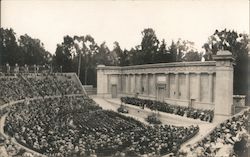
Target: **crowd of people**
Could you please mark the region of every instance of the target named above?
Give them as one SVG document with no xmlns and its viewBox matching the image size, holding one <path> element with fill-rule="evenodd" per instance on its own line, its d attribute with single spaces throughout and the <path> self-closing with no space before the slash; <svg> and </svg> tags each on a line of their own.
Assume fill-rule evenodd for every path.
<svg viewBox="0 0 250 157">
<path fill-rule="evenodd" d="M 0 77 L 0 99 L 4 100 L 6 102 L 14 101 L 26 98 L 31 98 L 41 96 L 65 95 L 68 94 L 80 94 L 81 90 L 78 85 L 74 82 L 67 76 L 57 76 L 56 74 L 46 75 L 42 75 L 34 77 L 32 76 L 26 76 L 19 74 L 21 75 L 6 77 Z"/>
<path fill-rule="evenodd" d="M 27 150 L 13 142 L 14 139 L 10 137 L 6 137 L 2 134 L 0 132 L 0 157 L 32 157 L 43 157 L 43 156 L 33 152 Z M 6 114 L 9 110 L 8 108 L 3 108 L 5 109 L 0 110 L 0 118 Z"/>
<path fill-rule="evenodd" d="M 0 134 L 0 157 L 43 157 L 43 155 L 41 155 L 35 152 L 28 151 L 22 147 L 14 143 L 13 142 L 11 138 L 7 138 Z"/>
<path fill-rule="evenodd" d="M 203 156 L 212 157 L 216 156 L 231 157 L 247 157 L 248 155 L 247 140 L 249 139 L 249 135 L 246 130 L 247 124 L 248 115 L 249 111 L 245 111 L 244 113 L 231 118 L 231 119 L 225 121 L 218 126 L 206 137 L 194 145 L 191 146 L 191 145 L 186 148 L 182 150 L 180 150 L 180 156 L 205 157 Z"/>
<path fill-rule="evenodd" d="M 26 97 L 30 97 L 37 96 L 39 95 L 37 91 L 33 90 L 31 89 L 33 88 L 29 88 L 29 86 L 26 81 L 19 77 L 0 77 L 0 99 L 4 100 L 5 102 L 9 102 L 11 101 L 23 99 Z"/>
<path fill-rule="evenodd" d="M 66 76 L 61 75 L 60 78 L 57 75 L 53 74 L 55 75 L 50 75 L 35 77 L 37 78 L 31 77 L 27 77 L 28 82 L 31 84 L 31 87 L 35 88 L 36 92 L 37 90 L 41 96 L 61 95 L 74 94 L 80 94 L 81 90 L 76 83 Z M 61 78 L 62 77 L 64 78 Z"/>
<path fill-rule="evenodd" d="M 42 154 L 53 157 L 72 156 L 72 157 L 85 156 L 140 156 L 144 154 L 149 156 L 162 155 L 172 153 L 182 156 L 195 156 L 199 157 L 208 156 L 220 156 L 226 154 L 229 156 L 242 156 L 246 155 L 246 137 L 247 113 L 232 118 L 221 124 L 203 140 L 192 146 L 188 146 L 187 149 L 179 151 L 181 144 L 196 135 L 199 130 L 199 126 L 179 127 L 168 125 L 146 125 L 130 117 L 111 111 L 103 109 L 86 95 L 77 96 L 71 95 L 81 93 L 81 89 L 77 85 L 68 75 L 59 74 L 39 75 L 32 76 L 19 74 L 15 76 L 0 77 L 0 99 L 8 102 L 28 98 L 38 98 L 33 100 L 28 99 L 0 110 L 0 116 L 7 114 L 4 128 L 4 132 L 8 134 L 11 138 L 7 138 L 0 134 L 0 155 L 27 157 L 40 157 L 39 155 L 30 152 L 12 142 L 13 139 L 24 146 Z M 148 108 L 152 110 L 156 110 L 187 117 L 212 122 L 214 114 L 211 110 L 200 110 L 192 108 L 177 106 L 158 101 L 141 99 L 132 97 L 122 97 L 121 100 L 124 103 Z M 50 98 L 44 96 L 56 96 L 62 96 Z"/>
<path fill-rule="evenodd" d="M 25 64 L 22 66 L 18 65 L 17 62 L 14 66 L 10 66 L 7 62 L 5 66 L 0 66 L 0 74 L 4 76 L 13 76 L 20 73 L 24 74 L 33 73 L 52 73 L 52 69 L 53 70 L 51 65 L 45 64 L 47 65 L 39 65 L 33 64 L 35 65 L 29 65 Z"/>
<path fill-rule="evenodd" d="M 214 111 L 212 110 L 207 110 L 197 109 L 189 107 L 179 106 L 169 104 L 165 102 L 156 101 L 156 100 L 143 99 L 132 97 L 121 97 L 121 102 L 124 103 L 139 106 L 143 108 L 146 107 L 152 110 L 156 110 L 164 112 L 178 115 L 186 117 L 195 119 L 199 119 L 203 121 L 212 122 L 213 120 L 214 115 Z"/>
<path fill-rule="evenodd" d="M 6 118 L 4 130 L 12 137 L 13 137 L 20 143 L 36 151 L 49 156 L 73 156 L 107 156 L 111 155 L 118 156 L 138 156 L 142 154 L 148 154 L 155 155 L 164 154 L 177 151 L 182 143 L 190 138 L 198 132 L 199 130 L 198 126 L 182 127 L 177 127 L 168 125 L 148 126 L 130 117 L 124 116 L 118 113 L 111 111 L 103 110 L 91 99 L 86 96 L 78 96 L 70 97 L 64 96 L 60 98 L 52 98 L 38 99 L 17 104 L 12 106 L 8 110 L 8 115 Z"/>
</svg>

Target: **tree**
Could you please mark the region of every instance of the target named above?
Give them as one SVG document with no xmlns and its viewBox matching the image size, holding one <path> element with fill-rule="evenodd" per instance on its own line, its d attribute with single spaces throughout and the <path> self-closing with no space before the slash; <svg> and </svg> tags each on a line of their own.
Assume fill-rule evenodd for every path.
<svg viewBox="0 0 250 157">
<path fill-rule="evenodd" d="M 156 51 L 154 58 L 155 59 L 155 63 L 166 63 L 171 62 L 171 57 L 172 59 L 171 55 L 167 50 L 167 46 L 165 41 L 164 38 L 161 42 L 160 46 L 159 47 L 158 51 Z"/>
<path fill-rule="evenodd" d="M 195 43 L 187 40 L 178 39 L 177 42 L 172 41 L 172 43 L 169 48 L 169 51 L 171 55 L 171 61 L 173 62 L 190 61 L 195 61 L 200 60 L 200 55 L 195 48 L 194 44 Z"/>
<path fill-rule="evenodd" d="M 9 65 L 13 65 L 16 63 L 20 64 L 21 63 L 22 63 L 24 58 L 22 56 L 20 53 L 18 46 L 18 44 L 16 40 L 16 33 L 11 28 L 9 29 L 0 28 L 0 65 L 4 65 L 7 63 L 11 64 Z"/>
<path fill-rule="evenodd" d="M 177 46 L 174 42 L 173 40 L 169 48 L 169 50 L 171 58 L 171 62 L 176 62 L 177 60 Z"/>
<path fill-rule="evenodd" d="M 203 54 L 198 52 L 199 51 L 190 51 L 188 52 L 187 52 L 183 58 L 183 61 L 201 61 L 202 57 Z"/>
<path fill-rule="evenodd" d="M 68 36 L 64 36 L 64 38 L 62 44 L 58 44 L 57 47 L 55 54 L 53 57 L 53 63 L 58 67 L 62 67 L 63 72 L 72 72 L 73 62 L 73 56 L 74 58 L 72 51 L 73 51 L 73 47 L 74 43 L 73 38 L 67 35 Z"/>
<path fill-rule="evenodd" d="M 250 40 L 247 34 L 239 34 L 235 31 L 227 30 L 225 29 L 220 31 L 216 30 L 213 35 L 210 36 L 208 40 L 204 45 L 203 47 L 206 51 L 205 58 L 207 60 L 213 60 L 213 59 L 212 55 L 216 55 L 216 53 L 220 50 L 228 50 L 232 53 L 233 57 L 237 60 L 235 62 L 236 64 L 234 68 L 234 94 L 242 94 L 246 95 L 247 93 L 247 77 L 248 69 L 247 71 L 248 55 L 248 48 L 247 46 Z"/>
<path fill-rule="evenodd" d="M 112 63 L 111 59 L 110 52 L 109 48 L 107 47 L 105 42 L 103 42 L 99 47 L 98 51 L 95 57 L 96 63 L 100 65 L 102 64 L 103 65 L 113 65 L 110 63 Z"/>
<path fill-rule="evenodd" d="M 47 51 L 45 49 L 43 44 L 39 39 L 35 39 L 31 37 L 26 34 L 25 35 L 21 35 L 19 41 L 18 39 L 20 52 L 19 54 L 21 54 L 23 58 L 21 58 L 21 63 L 24 64 L 32 65 L 36 64 L 41 65 L 47 64 L 49 63 L 49 59 L 51 56 L 51 54 Z"/>
<path fill-rule="evenodd" d="M 127 66 L 132 64 L 130 62 L 131 58 L 130 60 L 131 56 L 130 58 L 130 52 L 129 51 L 125 49 L 121 55 L 119 59 L 120 59 L 120 66 Z"/>
<path fill-rule="evenodd" d="M 129 59 L 130 65 L 137 65 L 146 64 L 144 59 L 142 50 L 140 49 L 140 45 L 136 46 L 135 48 L 131 48 L 129 52 Z"/>
<path fill-rule="evenodd" d="M 116 42 L 118 41 L 114 42 L 114 47 L 112 51 L 111 52 L 112 59 L 113 61 L 113 65 L 121 65 L 121 61 L 123 65 L 125 60 L 124 56 L 125 58 L 123 51 L 120 46 L 118 42 Z"/>
<path fill-rule="evenodd" d="M 49 63 L 51 58 L 51 54 L 47 51 L 46 51 L 42 42 L 38 39 L 33 38 L 26 34 L 19 37 L 17 42 L 16 34 L 11 28 L 9 29 L 0 28 L 0 65 L 4 65 L 8 63 L 13 66 L 16 63 L 20 65 L 29 64 L 27 65 L 38 64 L 47 64 Z"/>
<path fill-rule="evenodd" d="M 80 79 L 83 76 L 81 75 L 80 74 L 80 69 L 81 65 L 83 65 L 84 73 L 84 84 L 86 85 L 88 81 L 88 70 L 94 67 L 95 67 L 95 63 L 93 59 L 95 53 L 97 52 L 98 48 L 97 44 L 95 42 L 93 37 L 89 35 L 84 36 L 86 37 L 82 36 L 74 36 L 74 47 L 77 53 L 79 58 L 78 63 L 78 74 Z M 82 61 L 81 59 L 82 57 Z"/>
<path fill-rule="evenodd" d="M 147 28 L 142 31 L 142 36 L 141 47 L 141 51 L 139 51 L 139 55 L 141 59 L 142 60 L 143 60 L 142 64 L 156 63 L 155 62 L 155 53 L 157 52 L 158 48 L 159 42 L 156 36 L 155 31 L 151 28 Z"/>
</svg>

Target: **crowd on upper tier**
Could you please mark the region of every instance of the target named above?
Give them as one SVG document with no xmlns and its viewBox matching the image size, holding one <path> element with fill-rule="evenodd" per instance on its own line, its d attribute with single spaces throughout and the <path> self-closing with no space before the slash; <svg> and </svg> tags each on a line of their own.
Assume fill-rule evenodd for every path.
<svg viewBox="0 0 250 157">
<path fill-rule="evenodd" d="M 30 73 L 52 73 L 53 70 L 51 65 L 39 65 L 33 64 L 35 65 L 29 65 L 29 67 L 26 63 L 24 66 L 20 66 L 16 63 L 14 66 L 10 66 L 7 62 L 5 66 L 0 66 L 0 76 L 3 75 L 9 76 L 11 75 L 15 75 L 21 73 L 25 74 Z M 60 71 L 62 71 L 62 66 L 60 66 Z"/>
<path fill-rule="evenodd" d="M 32 77 L 21 75 L 6 77 L 0 77 L 0 97 L 3 101 L 8 102 L 22 99 L 27 98 L 31 98 L 41 96 L 65 95 L 68 94 L 77 94 L 81 93 L 81 90 L 78 85 L 74 82 L 73 82 L 69 76 L 64 76 L 63 74 L 59 76 L 54 74 L 49 74 L 51 75 L 43 75 Z"/>
<path fill-rule="evenodd" d="M 180 156 L 204 157 L 214 157 L 216 156 L 221 157 L 219 156 L 228 157 L 248 157 L 248 153 L 249 145 L 247 149 L 247 140 L 248 142 L 250 137 L 246 130 L 248 118 L 249 111 L 245 111 L 244 113 L 236 116 L 228 120 L 227 120 L 219 125 L 206 137 L 194 145 L 189 145 L 187 148 L 180 150 Z"/>
<path fill-rule="evenodd" d="M 6 133 L 13 137 L 20 143 L 36 151 L 49 156 L 55 156 L 59 157 L 64 156 L 70 156 L 74 157 L 83 156 L 139 156 L 142 154 L 155 155 L 164 154 L 177 151 L 182 143 L 190 138 L 198 132 L 199 130 L 198 126 L 182 127 L 177 127 L 169 125 L 148 126 L 130 117 L 128 117 L 112 111 L 103 110 L 93 102 L 93 100 L 85 96 L 70 97 L 64 96 L 61 98 L 52 98 L 38 99 L 16 104 L 9 108 L 4 129 Z"/>
<path fill-rule="evenodd" d="M 197 119 L 204 121 L 212 122 L 214 115 L 214 111 L 212 110 L 208 110 L 196 109 L 194 108 L 181 106 L 171 105 L 165 102 L 162 102 L 154 100 L 143 99 L 132 97 L 121 97 L 121 102 L 124 103 L 139 106 L 144 107 L 142 108 L 146 107 L 152 110 L 156 110 L 164 112 L 178 115 L 190 118 Z"/>
</svg>

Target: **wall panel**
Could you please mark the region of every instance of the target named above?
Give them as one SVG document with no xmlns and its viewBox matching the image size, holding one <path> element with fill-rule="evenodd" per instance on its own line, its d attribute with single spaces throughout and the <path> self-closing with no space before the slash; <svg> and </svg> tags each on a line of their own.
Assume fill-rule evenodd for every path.
<svg viewBox="0 0 250 157">
<path fill-rule="evenodd" d="M 203 74 L 202 72 L 201 77 L 201 87 L 200 92 L 201 92 L 200 94 L 201 98 L 201 102 L 209 102 L 209 81 L 208 76 L 210 75 L 206 74 Z"/>
</svg>

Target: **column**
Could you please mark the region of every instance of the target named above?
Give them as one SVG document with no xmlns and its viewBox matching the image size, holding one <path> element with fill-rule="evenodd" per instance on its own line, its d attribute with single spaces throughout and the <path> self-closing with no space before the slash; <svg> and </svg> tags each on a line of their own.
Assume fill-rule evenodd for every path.
<svg viewBox="0 0 250 157">
<path fill-rule="evenodd" d="M 190 98 L 190 77 L 189 73 L 185 73 L 186 75 L 186 98 L 189 102 Z"/>
<path fill-rule="evenodd" d="M 128 90 L 129 92 L 127 93 L 131 93 L 131 76 L 132 75 L 128 74 Z"/>
<path fill-rule="evenodd" d="M 208 96 L 209 96 L 208 99 L 211 104 L 213 101 L 213 73 L 209 72 L 211 73 L 208 73 L 209 77 L 208 75 L 209 79 L 208 77 L 209 81 L 209 87 L 208 85 L 209 89 L 208 93 L 209 91 Z"/>
<path fill-rule="evenodd" d="M 123 74 L 120 74 L 120 79 L 121 77 L 120 82 L 121 93 L 123 93 L 122 83 L 122 79 L 123 75 L 122 77 Z"/>
<path fill-rule="evenodd" d="M 129 74 L 127 74 L 126 81 L 127 79 L 126 83 L 127 89 L 127 93 L 129 93 Z"/>
<path fill-rule="evenodd" d="M 134 74 L 134 93 L 137 93 L 137 89 L 136 80 L 136 74 Z"/>
<path fill-rule="evenodd" d="M 118 74 L 117 77 L 118 77 L 117 80 L 118 78 L 117 85 L 117 92 L 120 94 L 122 90 L 121 84 L 122 86 L 121 79 L 121 74 Z"/>
<path fill-rule="evenodd" d="M 149 76 L 148 75 L 150 74 L 145 74 L 145 94 L 148 95 L 149 95 Z"/>
<path fill-rule="evenodd" d="M 122 75 L 124 76 L 123 89 L 124 87 L 124 93 L 127 93 L 127 75 L 126 74 Z"/>
<path fill-rule="evenodd" d="M 142 74 L 139 74 L 138 78 L 139 76 L 138 81 L 139 79 L 138 84 L 138 91 L 141 95 L 142 91 Z"/>
<path fill-rule="evenodd" d="M 122 74 L 122 92 L 125 93 L 126 91 L 126 85 L 125 82 L 126 84 L 125 80 L 126 76 L 125 74 Z"/>
<path fill-rule="evenodd" d="M 170 80 L 169 73 L 166 73 L 166 97 L 169 98 L 170 96 Z"/>
<path fill-rule="evenodd" d="M 124 89 L 126 89 L 126 93 L 128 93 L 128 74 L 126 74 L 125 77 L 125 84 L 126 88 Z"/>
<path fill-rule="evenodd" d="M 175 98 L 178 99 L 179 99 L 179 74 L 177 73 L 175 73 Z"/>
<path fill-rule="evenodd" d="M 201 100 L 201 73 L 197 73 L 197 100 L 196 101 L 200 102 Z"/>
<path fill-rule="evenodd" d="M 107 74 L 107 93 L 111 93 L 110 86 L 110 74 Z"/>
<path fill-rule="evenodd" d="M 156 96 L 156 92 L 157 94 L 156 89 L 156 74 L 154 72 L 153 77 L 153 84 L 152 91 L 154 92 L 152 92 L 154 96 Z"/>
<path fill-rule="evenodd" d="M 233 67 L 235 59 L 232 57 L 232 53 L 228 51 L 224 50 L 223 51 L 219 51 L 218 50 L 217 55 L 213 56 L 213 58 L 216 62 L 216 66 L 215 91 L 215 121 L 219 122 L 231 116 L 232 112 L 233 96 L 233 75 L 234 71 Z"/>
<path fill-rule="evenodd" d="M 104 71 L 103 68 L 103 66 L 102 65 L 98 65 L 97 68 L 97 94 L 101 96 L 104 96 L 105 93 L 107 93 L 107 76 Z"/>
</svg>

